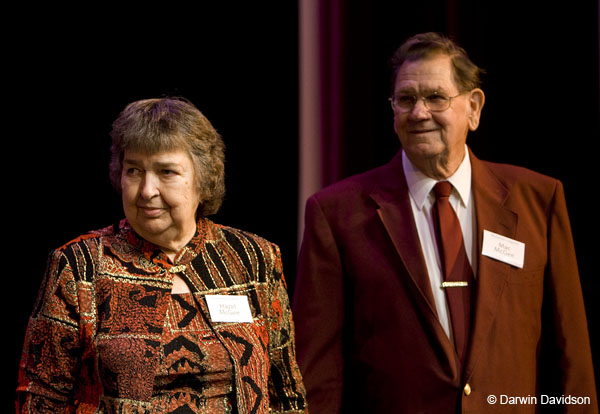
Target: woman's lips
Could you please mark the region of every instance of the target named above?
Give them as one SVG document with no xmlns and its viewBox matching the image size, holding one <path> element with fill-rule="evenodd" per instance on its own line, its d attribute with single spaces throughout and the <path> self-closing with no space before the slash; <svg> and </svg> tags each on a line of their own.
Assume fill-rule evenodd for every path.
<svg viewBox="0 0 600 414">
<path fill-rule="evenodd" d="M 151 217 L 156 217 L 160 215 L 161 215 L 164 210 L 164 208 L 156 207 L 152 207 L 138 206 L 138 208 L 142 213 L 144 216 Z"/>
</svg>

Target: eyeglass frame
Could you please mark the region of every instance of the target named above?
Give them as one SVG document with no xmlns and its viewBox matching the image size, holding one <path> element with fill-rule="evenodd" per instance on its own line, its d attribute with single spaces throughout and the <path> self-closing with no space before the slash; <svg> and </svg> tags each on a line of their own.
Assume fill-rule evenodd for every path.
<svg viewBox="0 0 600 414">
<path fill-rule="evenodd" d="M 470 91 L 464 91 L 454 96 L 449 97 L 445 97 L 436 93 L 431 94 L 427 96 L 416 97 L 415 95 L 407 95 L 413 97 L 413 103 L 411 107 L 406 109 L 399 107 L 396 109 L 395 101 L 395 97 L 387 98 L 390 102 L 391 106 L 394 111 L 405 112 L 403 113 L 409 112 L 414 109 L 418 101 L 418 100 L 422 100 L 425 108 L 431 112 L 442 112 L 448 109 L 451 105 L 452 99 L 469 92 Z M 445 98 L 447 102 L 447 106 L 443 109 L 432 109 L 428 107 L 427 99 L 433 97 L 431 96 L 436 96 L 440 98 Z"/>
</svg>

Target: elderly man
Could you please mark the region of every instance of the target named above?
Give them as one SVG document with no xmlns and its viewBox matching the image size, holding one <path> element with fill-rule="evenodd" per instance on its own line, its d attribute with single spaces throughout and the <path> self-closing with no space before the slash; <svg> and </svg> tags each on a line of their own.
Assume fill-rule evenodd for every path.
<svg viewBox="0 0 600 414">
<path fill-rule="evenodd" d="M 480 87 L 480 69 L 471 62 L 462 48 L 439 34 L 425 33 L 409 38 L 393 56 L 394 80 L 391 102 L 394 112 L 394 127 L 403 148 L 389 164 L 347 179 L 321 191 L 309 199 L 306 210 L 306 227 L 300 255 L 294 305 L 297 333 L 298 360 L 304 375 L 311 414 L 363 413 L 485 413 L 495 409 L 524 412 L 556 408 L 566 411 L 598 412 L 586 319 L 563 188 L 559 181 L 523 168 L 479 161 L 466 145 L 467 134 L 477 128 L 486 97 Z"/>
</svg>

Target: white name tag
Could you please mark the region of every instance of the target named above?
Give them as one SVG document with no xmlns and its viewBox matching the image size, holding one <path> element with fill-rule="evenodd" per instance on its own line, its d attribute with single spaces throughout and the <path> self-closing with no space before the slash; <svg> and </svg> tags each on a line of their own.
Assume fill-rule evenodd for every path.
<svg viewBox="0 0 600 414">
<path fill-rule="evenodd" d="M 519 268 L 523 268 L 524 261 L 525 245 L 524 243 L 509 238 L 486 230 L 484 230 L 483 239 L 482 254 L 492 258 L 509 264 Z"/>
<path fill-rule="evenodd" d="M 233 322 L 252 323 L 253 319 L 247 296 L 241 295 L 237 296 L 229 295 L 207 295 L 205 296 L 209 310 L 211 319 L 214 322 Z"/>
</svg>

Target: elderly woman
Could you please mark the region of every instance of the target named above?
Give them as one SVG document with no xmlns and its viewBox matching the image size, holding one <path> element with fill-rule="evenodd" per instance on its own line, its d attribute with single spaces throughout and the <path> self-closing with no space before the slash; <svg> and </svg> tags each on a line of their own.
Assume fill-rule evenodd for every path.
<svg viewBox="0 0 600 414">
<path fill-rule="evenodd" d="M 19 378 L 17 409 L 23 413 L 306 413 L 305 392 L 295 358 L 293 326 L 278 247 L 254 234 L 215 224 L 205 217 L 218 211 L 224 194 L 224 146 L 220 136 L 205 117 L 191 104 L 181 99 L 149 99 L 129 104 L 113 123 L 110 174 L 114 186 L 122 195 L 125 219 L 109 227 L 83 235 L 53 252 L 27 331 Z"/>
</svg>

